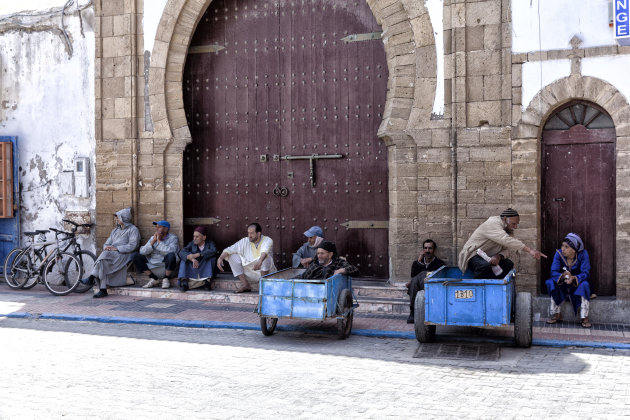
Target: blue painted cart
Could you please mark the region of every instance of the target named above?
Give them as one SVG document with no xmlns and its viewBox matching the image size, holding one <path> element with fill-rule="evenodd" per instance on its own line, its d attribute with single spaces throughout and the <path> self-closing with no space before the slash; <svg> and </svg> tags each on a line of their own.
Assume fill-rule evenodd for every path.
<svg viewBox="0 0 630 420">
<path fill-rule="evenodd" d="M 359 305 L 353 302 L 351 277 L 340 274 L 321 280 L 308 280 L 294 278 L 305 270 L 302 269 L 285 269 L 262 277 L 259 282 L 259 302 L 257 308 L 259 314 L 262 333 L 267 336 L 273 334 L 279 318 L 311 320 L 323 320 L 334 317 L 337 319 L 337 330 L 339 338 L 345 339 L 350 335 L 352 327 L 353 309 Z"/>
<path fill-rule="evenodd" d="M 520 347 L 530 347 L 532 339 L 532 305 L 531 294 L 526 292 L 515 293 L 515 280 L 516 272 L 512 269 L 503 279 L 474 279 L 471 272 L 467 270 L 464 274 L 456 267 L 445 266 L 427 275 L 424 281 L 424 290 L 419 291 L 416 297 L 414 317 L 416 339 L 421 342 L 432 342 L 435 338 L 436 326 L 504 327 L 511 324 L 511 318 L 514 317 L 514 329 L 516 345 Z"/>
</svg>

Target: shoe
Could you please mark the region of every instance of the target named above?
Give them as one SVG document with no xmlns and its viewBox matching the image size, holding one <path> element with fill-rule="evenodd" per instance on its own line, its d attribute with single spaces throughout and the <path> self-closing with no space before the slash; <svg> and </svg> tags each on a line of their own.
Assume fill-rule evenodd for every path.
<svg viewBox="0 0 630 420">
<path fill-rule="evenodd" d="M 103 298 L 107 296 L 108 296 L 107 290 L 105 289 L 101 289 L 100 291 L 93 295 L 93 298 Z"/>
<path fill-rule="evenodd" d="M 414 315 L 412 311 L 408 317 L 406 322 L 408 323 L 406 324 L 413 324 L 414 322 Z"/>
<path fill-rule="evenodd" d="M 78 280 L 83 284 L 85 285 L 89 285 L 93 284 L 93 279 L 91 276 L 83 279 Z"/>
<path fill-rule="evenodd" d="M 159 280 L 157 279 L 151 279 L 149 282 L 142 286 L 142 288 L 151 288 L 156 286 L 159 284 Z"/>
<path fill-rule="evenodd" d="M 164 278 L 162 281 L 162 289 L 166 289 L 170 288 L 170 282 L 168 278 Z"/>
<path fill-rule="evenodd" d="M 180 291 L 183 292 L 185 292 L 189 290 L 189 284 L 187 279 L 180 279 L 179 282 Z"/>
<path fill-rule="evenodd" d="M 205 280 L 204 283 L 203 288 L 208 291 L 211 291 L 212 289 L 211 281 L 207 280 Z"/>
<path fill-rule="evenodd" d="M 560 312 L 555 314 L 545 322 L 548 324 L 554 324 L 557 322 L 562 320 L 562 317 Z"/>
<path fill-rule="evenodd" d="M 582 317 L 581 324 L 584 329 L 585 328 L 591 328 L 592 326 L 592 325 L 587 317 L 583 318 Z"/>
</svg>

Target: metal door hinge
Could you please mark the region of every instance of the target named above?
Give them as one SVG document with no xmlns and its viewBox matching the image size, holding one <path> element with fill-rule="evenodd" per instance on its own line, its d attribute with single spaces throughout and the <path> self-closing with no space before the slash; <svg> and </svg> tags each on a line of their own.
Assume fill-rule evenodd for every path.
<svg viewBox="0 0 630 420">
<path fill-rule="evenodd" d="M 217 52 L 222 50 L 226 48 L 225 47 L 220 45 L 207 45 L 193 46 L 189 48 L 188 53 L 189 54 L 210 53 Z"/>
<path fill-rule="evenodd" d="M 221 220 L 217 218 L 211 217 L 207 217 L 209 218 L 188 218 L 184 219 L 184 223 L 187 225 L 211 225 L 216 224 L 221 222 Z"/>
<path fill-rule="evenodd" d="M 367 221 L 353 220 L 340 224 L 349 229 L 388 229 L 388 221 Z"/>
<path fill-rule="evenodd" d="M 378 40 L 382 39 L 382 36 L 383 32 L 374 32 L 370 33 L 356 34 L 349 35 L 341 39 L 342 41 L 349 42 L 355 42 L 371 40 Z"/>
</svg>

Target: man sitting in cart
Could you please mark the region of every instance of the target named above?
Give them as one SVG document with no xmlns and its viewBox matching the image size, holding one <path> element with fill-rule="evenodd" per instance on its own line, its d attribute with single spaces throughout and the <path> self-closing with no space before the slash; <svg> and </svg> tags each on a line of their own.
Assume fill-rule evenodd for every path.
<svg viewBox="0 0 630 420">
<path fill-rule="evenodd" d="M 423 243 L 423 250 L 417 259 L 412 263 L 411 272 L 411 278 L 410 282 L 406 284 L 408 288 L 407 292 L 410 296 L 410 314 L 406 322 L 410 324 L 414 322 L 414 308 L 416 296 L 419 290 L 424 290 L 424 280 L 429 272 L 432 272 L 445 265 L 445 262 L 434 255 L 438 245 L 431 239 L 426 239 Z"/>
<path fill-rule="evenodd" d="M 302 279 L 325 279 L 337 274 L 344 274 L 350 276 L 357 276 L 359 272 L 357 268 L 338 256 L 336 246 L 333 242 L 325 241 L 321 243 L 317 249 L 317 259 L 309 264 L 308 268 L 301 274 L 295 277 Z"/>
<path fill-rule="evenodd" d="M 299 248 L 297 252 L 293 254 L 292 263 L 292 268 L 307 268 L 309 264 L 316 260 L 316 252 L 320 243 L 324 242 L 323 231 L 320 226 L 313 226 L 303 233 L 309 239 Z"/>
<path fill-rule="evenodd" d="M 217 261 L 217 266 L 219 270 L 224 271 L 223 262 L 227 259 L 230 265 L 233 274 L 240 282 L 240 286 L 235 293 L 241 293 L 251 291 L 249 280 L 257 282 L 263 276 L 276 269 L 273 260 L 273 240 L 267 236 L 262 235 L 262 227 L 257 223 L 251 223 L 247 229 L 247 236 L 224 250 L 219 257 Z"/>
<path fill-rule="evenodd" d="M 491 216 L 476 229 L 465 244 L 458 257 L 458 265 L 463 274 L 468 268 L 476 279 L 496 279 L 505 277 L 514 266 L 513 262 L 505 257 L 506 251 L 518 251 L 523 250 L 538 260 L 542 257 L 547 258 L 544 254 L 537 250 L 528 247 L 521 241 L 513 237 L 514 230 L 517 229 L 520 219 L 518 212 L 509 207 L 498 216 Z"/>
</svg>

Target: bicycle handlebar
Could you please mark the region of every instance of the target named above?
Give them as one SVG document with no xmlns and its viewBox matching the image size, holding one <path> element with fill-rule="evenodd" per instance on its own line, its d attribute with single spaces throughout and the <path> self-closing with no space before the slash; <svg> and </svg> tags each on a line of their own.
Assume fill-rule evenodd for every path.
<svg viewBox="0 0 630 420">
<path fill-rule="evenodd" d="M 79 224 L 73 221 L 66 219 L 62 219 L 63 222 L 68 223 L 74 226 L 72 229 L 72 233 L 75 233 L 78 229 L 80 227 L 86 228 L 90 228 L 95 225 L 93 224 Z"/>
</svg>

